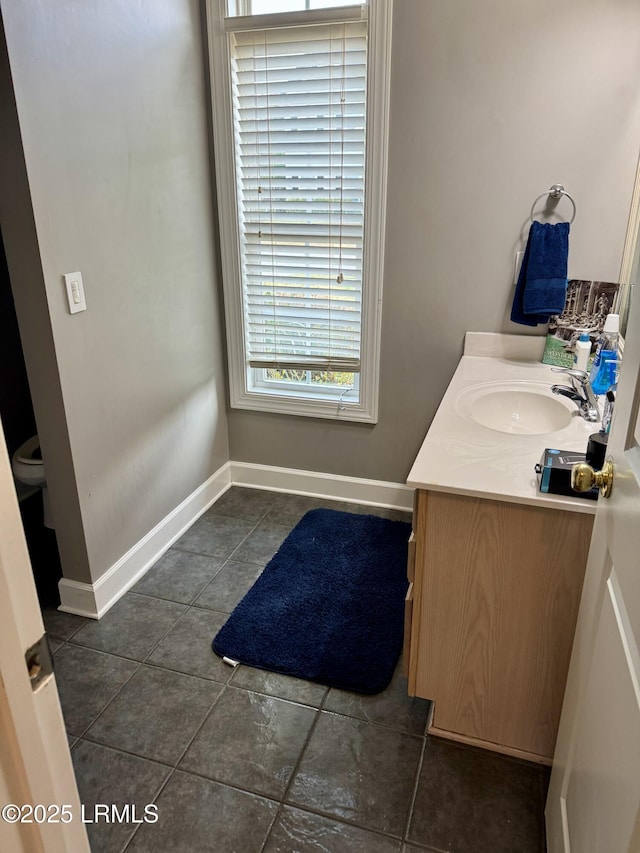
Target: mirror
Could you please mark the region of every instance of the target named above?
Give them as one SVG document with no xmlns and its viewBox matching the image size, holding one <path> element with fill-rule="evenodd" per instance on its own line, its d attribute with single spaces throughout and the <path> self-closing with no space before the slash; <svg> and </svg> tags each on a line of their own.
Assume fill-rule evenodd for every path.
<svg viewBox="0 0 640 853">
<path fill-rule="evenodd" d="M 631 203 L 631 207 L 620 273 L 620 281 L 624 286 L 620 302 L 620 327 L 623 338 L 626 333 L 628 309 L 631 289 L 631 285 L 638 283 L 640 271 L 640 160 L 639 160 Z"/>
</svg>

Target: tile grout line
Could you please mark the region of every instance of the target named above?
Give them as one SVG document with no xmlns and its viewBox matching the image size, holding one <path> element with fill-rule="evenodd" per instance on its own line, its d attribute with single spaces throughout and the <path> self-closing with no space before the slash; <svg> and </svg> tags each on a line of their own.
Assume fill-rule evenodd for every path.
<svg viewBox="0 0 640 853">
<path fill-rule="evenodd" d="M 170 771 L 176 769 L 173 765 L 165 761 L 155 758 L 150 758 L 131 751 L 122 747 L 117 747 L 94 739 L 90 737 L 83 737 L 77 739 L 78 744 L 80 741 L 118 753 L 120 753 L 139 760 L 157 765 Z M 76 742 L 74 749 L 78 746 Z"/>
<path fill-rule="evenodd" d="M 144 666 L 149 668 L 183 676 L 208 684 L 217 684 L 224 687 L 227 683 L 218 679 L 210 678 L 194 673 L 188 672 L 152 662 L 144 662 L 130 661 L 134 663 L 140 663 L 140 667 Z M 131 659 L 121 658 L 123 660 L 129 660 Z"/>
<path fill-rule="evenodd" d="M 46 624 L 44 625 L 46 633 L 50 640 L 55 640 L 63 645 L 72 640 L 75 635 L 90 622 L 93 621 L 86 617 L 80 617 L 85 621 L 80 625 L 67 636 L 63 638 L 52 633 L 47 629 Z M 44 622 L 44 614 L 43 616 L 43 624 Z M 44 611 L 42 611 L 43 615 Z"/>
<path fill-rule="evenodd" d="M 180 764 L 193 743 L 225 694 L 228 687 L 228 682 L 222 685 L 222 689 L 203 718 L 200 724 L 196 728 L 192 736 L 189 740 L 186 746 L 178 758 L 174 766 L 175 769 L 179 769 Z M 213 782 L 217 780 L 209 780 Z M 191 772 L 189 771 L 181 771 L 184 772 Z"/>
<path fill-rule="evenodd" d="M 190 605 L 183 605 L 184 609 L 170 625 L 160 638 L 150 650 L 141 662 L 145 665 L 148 659 L 155 651 L 173 629 L 180 619 L 187 613 L 190 608 Z"/>
<path fill-rule="evenodd" d="M 86 727 L 78 737 L 78 739 L 84 739 L 88 731 L 113 702 L 142 666 L 142 662 L 137 661 L 138 665 L 128 678 L 126 679 L 113 696 L 91 722 Z M 87 647 L 79 647 L 83 649 Z"/>
<path fill-rule="evenodd" d="M 324 713 L 333 715 L 365 724 L 377 728 L 392 732 L 412 738 L 415 738 L 422 741 L 424 739 L 424 735 L 413 732 L 405 728 L 397 727 L 391 724 L 361 717 L 342 711 L 336 711 L 332 709 L 323 708 Z"/>
<path fill-rule="evenodd" d="M 274 827 L 279 819 L 284 807 L 286 799 L 299 768 L 312 736 L 315 731 L 320 720 L 324 705 L 329 694 L 328 688 L 316 710 L 315 716 L 304 743 L 301 749 L 279 802 L 274 819 L 267 833 L 263 844 L 259 853 L 263 853 L 271 835 Z"/>
<path fill-rule="evenodd" d="M 210 777 L 199 771 L 185 769 L 178 766 L 174 767 L 167 766 L 173 773 L 178 772 L 186 776 L 191 776 L 203 781 L 226 788 L 258 798 L 269 801 L 278 805 L 279 801 L 273 797 L 252 788 L 242 787 L 238 784 Z"/>
<path fill-rule="evenodd" d="M 173 767 L 168 774 L 166 780 L 161 785 L 159 789 L 156 793 L 152 801 L 153 804 L 157 805 L 157 801 L 158 799 L 173 777 L 176 771 L 176 767 Z M 139 824 L 129 839 L 121 849 L 120 853 L 124 853 L 129 848 L 139 831 L 142 824 Z M 160 812 L 158 809 L 158 821 L 160 818 Z"/>
<path fill-rule="evenodd" d="M 422 734 L 422 745 L 420 755 L 415 774 L 415 777 L 405 823 L 404 829 L 402 835 L 402 844 L 410 843 L 408 837 L 413 817 L 413 812 L 415 805 L 426 750 L 427 734 Z"/>
</svg>

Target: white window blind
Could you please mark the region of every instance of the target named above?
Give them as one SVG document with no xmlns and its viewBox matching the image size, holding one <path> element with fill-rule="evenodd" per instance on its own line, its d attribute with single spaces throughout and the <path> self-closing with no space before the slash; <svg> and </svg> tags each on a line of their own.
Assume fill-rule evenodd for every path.
<svg viewBox="0 0 640 853">
<path fill-rule="evenodd" d="M 355 22 L 248 30 L 230 34 L 234 127 L 245 337 L 248 363 L 253 367 L 359 372 L 361 343 L 367 56 L 367 23 Z"/>
</svg>

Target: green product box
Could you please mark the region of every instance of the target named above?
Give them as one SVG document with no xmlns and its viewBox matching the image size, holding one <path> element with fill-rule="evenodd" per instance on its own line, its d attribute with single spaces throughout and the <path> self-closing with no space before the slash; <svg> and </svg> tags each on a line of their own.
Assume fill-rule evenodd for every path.
<svg viewBox="0 0 640 853">
<path fill-rule="evenodd" d="M 566 343 L 552 335 L 548 333 L 546 340 L 542 361 L 545 364 L 571 368 L 573 365 L 573 353 L 566 348 Z"/>
</svg>

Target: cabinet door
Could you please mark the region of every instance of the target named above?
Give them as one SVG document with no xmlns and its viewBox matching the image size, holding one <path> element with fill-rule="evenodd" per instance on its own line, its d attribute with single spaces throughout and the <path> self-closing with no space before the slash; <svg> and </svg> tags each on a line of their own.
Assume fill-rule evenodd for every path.
<svg viewBox="0 0 640 853">
<path fill-rule="evenodd" d="M 442 493 L 429 493 L 417 540 L 416 588 L 413 621 L 418 630 L 415 694 L 435 701 L 432 733 L 548 762 L 553 754 L 589 542 L 593 516 Z"/>
</svg>

